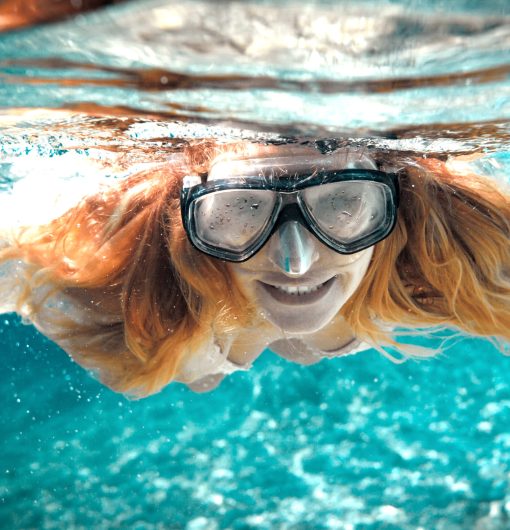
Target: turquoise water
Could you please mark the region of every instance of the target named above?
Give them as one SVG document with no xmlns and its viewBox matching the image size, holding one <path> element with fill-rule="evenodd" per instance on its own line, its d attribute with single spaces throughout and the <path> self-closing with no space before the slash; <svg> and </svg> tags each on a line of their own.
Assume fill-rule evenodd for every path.
<svg viewBox="0 0 510 530">
<path fill-rule="evenodd" d="M 510 386 L 508 382 L 508 360 L 479 340 L 465 340 L 439 359 L 394 365 L 373 351 L 302 368 L 265 352 L 251 372 L 235 374 L 210 394 L 196 395 L 181 385 L 170 386 L 161 393 L 141 401 L 127 401 L 96 383 L 52 344 L 13 318 L 7 318 L 1 328 L 2 372 L 0 427 L 1 431 L 0 528 L 271 529 L 434 529 L 438 530 L 507 529 L 510 523 Z"/>
<path fill-rule="evenodd" d="M 395 365 L 374 351 L 301 368 L 266 351 L 249 372 L 232 374 L 213 393 L 198 395 L 177 384 L 150 398 L 131 402 L 101 386 L 53 344 L 12 315 L 0 316 L 0 529 L 174 529 L 507 530 L 510 526 L 510 362 L 487 341 L 467 337 L 451 341 L 451 347 L 437 358 Z M 510 6 L 507 0 L 486 3 L 407 0 L 378 2 L 227 2 L 149 0 L 128 2 L 58 22 L 0 34 L 0 211 L 43 216 L 45 192 L 65 185 L 65 195 L 85 193 L 103 179 L 120 178 L 149 164 L 162 164 L 189 139 L 341 137 L 365 145 L 426 155 L 484 153 L 474 169 L 508 183 L 510 172 Z M 20 184 L 30 206 L 19 212 L 9 193 Z"/>
</svg>

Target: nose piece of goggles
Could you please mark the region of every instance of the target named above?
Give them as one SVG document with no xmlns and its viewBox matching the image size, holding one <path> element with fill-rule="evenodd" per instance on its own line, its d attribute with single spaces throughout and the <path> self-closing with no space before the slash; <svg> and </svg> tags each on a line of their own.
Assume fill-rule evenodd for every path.
<svg viewBox="0 0 510 530">
<path fill-rule="evenodd" d="M 279 270 L 285 271 L 289 276 L 298 276 L 302 275 L 308 271 L 318 256 L 316 248 L 316 239 L 310 230 L 297 204 L 291 203 L 284 207 L 281 211 L 274 225 L 268 245 L 267 254 L 269 260 L 278 266 Z"/>
<path fill-rule="evenodd" d="M 330 157 L 323 156 L 314 159 L 297 157 L 245 160 L 215 164 L 207 182 L 202 183 L 199 176 L 185 176 L 181 196 L 181 211 L 183 224 L 190 242 L 202 252 L 227 261 L 242 262 L 253 256 L 286 221 L 296 221 L 304 226 L 322 242 L 339 253 L 350 254 L 363 250 L 386 238 L 396 225 L 399 192 L 397 175 L 373 169 L 354 168 L 338 169 Z"/>
</svg>

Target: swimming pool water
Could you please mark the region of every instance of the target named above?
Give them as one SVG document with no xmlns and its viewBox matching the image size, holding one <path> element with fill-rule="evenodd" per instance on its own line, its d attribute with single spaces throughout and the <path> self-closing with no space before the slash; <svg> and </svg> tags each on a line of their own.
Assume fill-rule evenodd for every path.
<svg viewBox="0 0 510 530">
<path fill-rule="evenodd" d="M 2 352 L 1 415 L 0 528 L 63 528 L 310 529 L 369 529 L 502 530 L 508 528 L 510 511 L 510 387 L 508 383 L 508 360 L 481 340 L 465 339 L 441 358 L 395 365 L 372 351 L 307 367 L 295 366 L 266 351 L 250 372 L 233 375 L 211 394 L 196 395 L 181 385 L 172 385 L 159 394 L 140 401 L 128 401 L 98 384 L 56 347 L 14 318 L 6 318 L 0 333 Z"/>
<path fill-rule="evenodd" d="M 132 402 L 100 385 L 49 341 L 12 315 L 0 316 L 0 529 L 126 529 L 451 530 L 509 530 L 510 522 L 510 362 L 487 341 L 464 337 L 437 358 L 395 365 L 373 350 L 303 368 L 266 351 L 249 372 L 233 374 L 213 393 L 199 395 L 176 383 L 150 398 Z M 66 185 L 68 190 L 95 185 L 100 178 L 120 178 L 146 164 L 163 163 L 188 139 L 213 138 L 349 137 L 381 148 L 424 153 L 485 153 L 477 169 L 500 180 L 509 178 L 510 104 L 510 7 L 507 0 L 490 2 L 401 0 L 378 2 L 226 2 L 149 0 L 128 2 L 66 20 L 0 35 L 0 206 L 4 215 L 44 214 L 35 202 L 26 212 L 16 212 L 8 193 L 17 181 L 38 200 L 46 187 Z"/>
</svg>

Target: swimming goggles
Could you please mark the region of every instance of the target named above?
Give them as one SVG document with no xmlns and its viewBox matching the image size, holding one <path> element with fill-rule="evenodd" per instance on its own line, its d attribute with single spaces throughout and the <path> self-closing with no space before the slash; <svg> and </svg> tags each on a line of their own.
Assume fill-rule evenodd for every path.
<svg viewBox="0 0 510 530">
<path fill-rule="evenodd" d="M 185 176 L 181 196 L 182 221 L 190 242 L 199 250 L 214 257 L 233 262 L 241 262 L 251 258 L 286 221 L 296 221 L 303 225 L 328 247 L 342 254 L 351 254 L 365 249 L 386 238 L 392 231 L 396 223 L 399 194 L 397 175 L 373 169 L 339 169 L 321 159 L 313 162 L 290 158 L 245 160 L 215 164 L 209 173 L 207 181 L 202 183 L 200 176 Z"/>
</svg>

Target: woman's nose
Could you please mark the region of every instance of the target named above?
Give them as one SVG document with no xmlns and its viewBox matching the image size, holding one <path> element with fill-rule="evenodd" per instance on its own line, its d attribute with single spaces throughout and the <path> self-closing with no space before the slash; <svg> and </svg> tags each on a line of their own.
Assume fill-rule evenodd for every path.
<svg viewBox="0 0 510 530">
<path fill-rule="evenodd" d="M 292 276 L 299 276 L 305 274 L 319 257 L 316 238 L 299 222 L 294 220 L 283 223 L 273 235 L 268 243 L 268 258 L 274 265 L 287 275 Z"/>
</svg>

